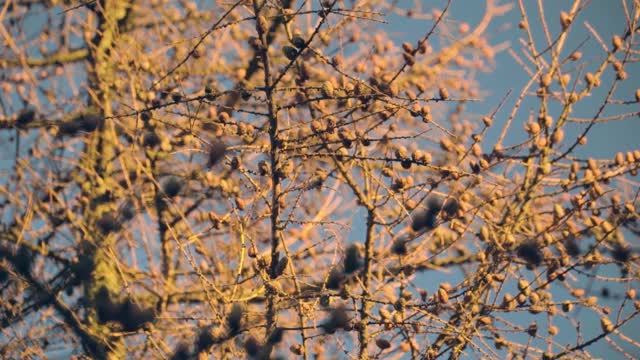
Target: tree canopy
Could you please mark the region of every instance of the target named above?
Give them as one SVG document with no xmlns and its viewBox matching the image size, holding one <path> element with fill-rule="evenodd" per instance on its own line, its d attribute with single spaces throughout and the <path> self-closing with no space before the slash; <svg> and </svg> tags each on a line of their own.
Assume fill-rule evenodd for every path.
<svg viewBox="0 0 640 360">
<path fill-rule="evenodd" d="M 179 0 L 95 0 L 82 3 L 56 0 L 7 0 L 0 7 L 0 150 L 0 330 L 0 355 L 9 358 L 244 358 L 452 358 L 590 358 L 600 355 L 602 342 L 611 353 L 631 357 L 640 351 L 640 339 L 629 324 L 638 324 L 638 208 L 640 150 L 623 151 L 612 138 L 613 159 L 581 156 L 595 127 L 637 120 L 640 90 L 627 91 L 637 75 L 640 4 L 636 1 L 612 1 L 623 14 L 614 37 L 607 39 L 581 17 L 589 1 L 576 1 L 562 13 L 547 13 L 541 0 L 533 14 L 526 3 L 488 0 L 476 24 L 457 20 L 449 0 L 439 9 L 386 0 L 320 1 L 264 0 L 201 1 Z M 482 84 L 480 74 L 508 75 L 496 68 L 495 55 L 508 50 L 528 78 L 526 85 L 499 96 L 503 100 L 487 105 L 491 84 Z M 510 12 L 518 12 L 520 44 L 494 42 L 489 26 Z M 380 24 L 406 22 L 421 27 L 419 36 L 396 35 Z M 471 110 L 476 103 L 492 109 L 481 115 Z M 589 39 L 572 36 L 576 28 L 589 31 Z M 598 50 L 584 57 L 582 47 L 595 44 Z"/>
</svg>

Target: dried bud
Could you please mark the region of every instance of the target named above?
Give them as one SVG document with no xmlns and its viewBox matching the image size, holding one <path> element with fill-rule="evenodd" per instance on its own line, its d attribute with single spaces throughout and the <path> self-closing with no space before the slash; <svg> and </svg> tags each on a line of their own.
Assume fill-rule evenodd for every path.
<svg viewBox="0 0 640 360">
<path fill-rule="evenodd" d="M 614 35 L 612 39 L 613 50 L 614 52 L 619 50 L 621 49 L 623 45 L 623 41 L 621 37 L 618 35 Z"/>
<path fill-rule="evenodd" d="M 488 316 L 483 316 L 479 318 L 478 319 L 478 323 L 485 326 L 490 326 L 492 323 L 492 318 Z"/>
<path fill-rule="evenodd" d="M 533 305 L 538 304 L 540 301 L 540 297 L 536 292 L 532 292 L 529 296 L 529 302 Z"/>
<path fill-rule="evenodd" d="M 395 153 L 396 158 L 400 160 L 409 158 L 408 157 L 408 152 L 406 148 L 403 146 L 401 145 L 397 147 Z"/>
<path fill-rule="evenodd" d="M 607 317 L 602 317 L 600 321 L 602 331 L 606 333 L 608 333 L 612 332 L 615 328 L 613 324 L 611 322 Z"/>
<path fill-rule="evenodd" d="M 402 45 L 403 50 L 408 53 L 412 54 L 415 50 L 413 46 L 413 45 L 408 42 L 403 42 Z"/>
<path fill-rule="evenodd" d="M 564 133 L 563 129 L 559 128 L 552 134 L 551 140 L 553 144 L 556 144 L 561 143 L 564 137 Z"/>
<path fill-rule="evenodd" d="M 326 97 L 332 97 L 334 96 L 335 90 L 332 82 L 330 81 L 325 81 L 322 86 L 322 94 Z"/>
<path fill-rule="evenodd" d="M 180 102 L 183 98 L 182 94 L 176 89 L 171 92 L 171 97 L 174 102 Z"/>
<path fill-rule="evenodd" d="M 292 353 L 299 356 L 303 354 L 303 348 L 302 344 L 293 344 L 295 345 L 291 345 L 289 349 Z"/>
<path fill-rule="evenodd" d="M 240 197 L 236 197 L 235 199 L 236 207 L 241 211 L 245 210 L 246 208 L 246 202 Z"/>
<path fill-rule="evenodd" d="M 439 90 L 439 95 L 440 99 L 445 100 L 449 98 L 449 93 L 447 89 L 443 87 L 440 87 Z"/>
<path fill-rule="evenodd" d="M 571 25 L 572 21 L 572 19 L 570 15 L 563 11 L 560 14 L 560 20 L 563 30 L 565 30 Z"/>
<path fill-rule="evenodd" d="M 437 295 L 439 302 L 443 304 L 447 304 L 449 301 L 449 296 L 447 292 L 444 288 L 440 287 L 438 290 Z"/>
<path fill-rule="evenodd" d="M 332 65 L 338 67 L 342 66 L 343 62 L 343 59 L 341 55 L 336 55 L 332 57 Z"/>
<path fill-rule="evenodd" d="M 447 138 L 442 138 L 440 141 L 440 147 L 445 151 L 449 152 L 454 150 L 455 149 L 455 145 Z"/>
<path fill-rule="evenodd" d="M 573 104 L 574 103 L 578 102 L 579 98 L 579 95 L 574 92 L 569 95 L 568 102 Z"/>
<path fill-rule="evenodd" d="M 502 307 L 508 309 L 514 309 L 516 306 L 516 302 L 511 294 L 507 293 L 503 296 L 503 298 Z"/>
<path fill-rule="evenodd" d="M 402 55 L 405 62 L 408 66 L 413 66 L 415 63 L 415 57 L 409 53 L 405 52 L 404 51 Z"/>
<path fill-rule="evenodd" d="M 394 83 L 390 85 L 386 84 L 385 85 L 380 87 L 381 91 L 382 91 L 393 97 L 399 96 L 398 95 L 399 92 L 398 85 Z M 388 90 L 389 91 L 383 91 L 385 90 L 385 86 Z"/>
<path fill-rule="evenodd" d="M 552 82 L 552 78 L 551 74 L 547 73 L 543 75 L 542 75 L 540 79 L 540 85 L 544 87 L 548 87 L 551 83 Z"/>
<path fill-rule="evenodd" d="M 391 343 L 387 340 L 383 338 L 377 338 L 375 342 L 379 349 L 383 350 L 387 349 L 391 347 Z"/>
<path fill-rule="evenodd" d="M 425 42 L 423 41 L 419 41 L 418 46 L 418 52 L 421 54 L 425 54 L 429 53 L 431 49 L 429 45 Z"/>
<path fill-rule="evenodd" d="M 291 41 L 291 43 L 298 49 L 302 49 L 306 46 L 306 42 L 304 38 L 299 35 L 294 35 Z"/>
<path fill-rule="evenodd" d="M 525 125 L 525 130 L 529 133 L 533 135 L 535 135 L 539 133 L 540 129 L 540 125 L 536 122 L 530 122 Z"/>
<path fill-rule="evenodd" d="M 414 161 L 417 162 L 424 162 L 426 158 L 425 153 L 422 151 L 418 149 L 417 149 L 413 151 L 411 156 Z"/>
<path fill-rule="evenodd" d="M 290 60 L 295 60 L 298 55 L 298 51 L 293 47 L 289 46 L 284 46 L 282 49 L 285 56 Z"/>
<path fill-rule="evenodd" d="M 625 154 L 627 162 L 631 163 L 635 162 L 635 157 L 633 153 L 634 152 L 629 151 Z"/>
<path fill-rule="evenodd" d="M 530 287 L 529 282 L 525 279 L 520 279 L 518 282 L 518 288 L 520 291 L 524 291 Z"/>
<path fill-rule="evenodd" d="M 317 133 L 322 132 L 326 130 L 326 128 L 322 122 L 322 121 L 318 119 L 314 119 L 311 123 L 311 130 L 315 133 Z"/>
<path fill-rule="evenodd" d="M 585 293 L 584 289 L 576 288 L 571 291 L 571 295 L 577 298 L 579 298 L 583 297 Z"/>
</svg>

